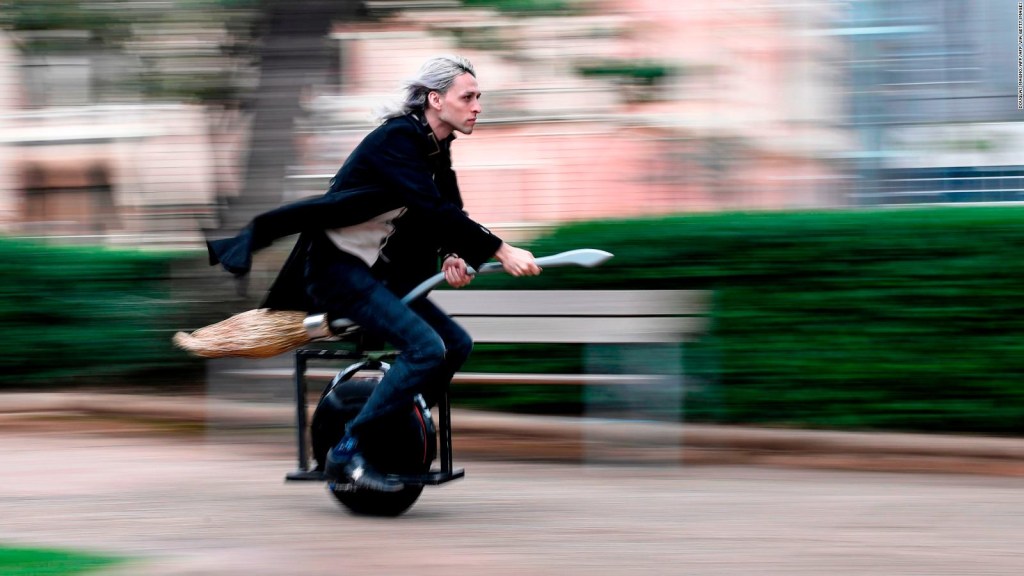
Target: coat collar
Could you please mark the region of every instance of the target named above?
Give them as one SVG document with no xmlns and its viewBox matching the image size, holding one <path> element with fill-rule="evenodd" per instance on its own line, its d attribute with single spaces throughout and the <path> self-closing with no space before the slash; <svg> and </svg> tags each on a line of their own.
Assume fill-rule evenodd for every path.
<svg viewBox="0 0 1024 576">
<path fill-rule="evenodd" d="M 434 134 L 424 114 L 418 111 L 409 113 L 408 116 L 412 119 L 414 124 L 419 127 L 421 131 L 427 138 L 430 144 L 430 148 L 429 157 L 441 152 L 450 150 L 451 142 L 457 137 L 454 131 L 446 138 L 439 141 Z"/>
</svg>

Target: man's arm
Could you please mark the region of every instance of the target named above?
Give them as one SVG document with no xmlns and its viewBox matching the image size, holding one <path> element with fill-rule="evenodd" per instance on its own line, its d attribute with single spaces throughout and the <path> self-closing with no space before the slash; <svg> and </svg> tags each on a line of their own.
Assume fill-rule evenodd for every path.
<svg viewBox="0 0 1024 576">
<path fill-rule="evenodd" d="M 253 253 L 270 245 L 274 240 L 309 230 L 333 228 L 351 225 L 367 220 L 383 212 L 402 206 L 397 196 L 390 198 L 384 194 L 379 186 L 367 186 L 293 202 L 257 216 L 234 237 L 207 241 L 210 265 L 221 264 L 228 271 L 236 275 L 242 275 L 250 271 Z"/>
<path fill-rule="evenodd" d="M 501 263 L 506 272 L 513 276 L 532 276 L 540 274 L 541 269 L 536 263 L 533 254 L 526 250 L 515 247 L 503 242 L 495 254 L 495 258 Z"/>
<path fill-rule="evenodd" d="M 429 216 L 433 229 L 439 234 L 439 243 L 458 253 L 470 266 L 478 266 L 495 255 L 502 243 L 501 239 L 492 233 L 487 228 L 472 220 L 455 204 L 443 198 L 432 177 L 433 172 L 426 159 L 426 152 L 421 146 L 422 134 L 413 126 L 397 122 L 395 127 L 383 132 L 375 154 L 371 154 L 368 160 L 384 180 L 385 188 L 397 192 L 411 211 L 416 211 Z"/>
</svg>

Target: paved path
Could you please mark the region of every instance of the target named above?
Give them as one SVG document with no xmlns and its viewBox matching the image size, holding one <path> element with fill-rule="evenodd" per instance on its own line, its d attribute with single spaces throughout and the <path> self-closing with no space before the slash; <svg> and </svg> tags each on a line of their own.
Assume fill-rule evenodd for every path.
<svg viewBox="0 0 1024 576">
<path fill-rule="evenodd" d="M 898 472 L 947 472 L 1015 476 L 1024 478 L 1024 438 L 1008 438 L 872 432 L 853 432 L 662 423 L 565 417 L 535 416 L 456 410 L 452 418 L 455 446 L 460 455 L 502 460 L 627 463 L 754 465 L 787 466 Z M 249 402 L 198 396 L 168 396 L 67 392 L 0 394 L 0 427 L 32 423 L 41 428 L 76 419 L 107 423 L 132 423 L 174 429 L 266 431 L 288 434 L 294 429 L 294 406 L 290 403 Z"/>
<path fill-rule="evenodd" d="M 429 488 L 411 512 L 395 520 L 351 517 L 317 484 L 284 484 L 282 475 L 294 465 L 287 441 L 261 437 L 245 444 L 206 435 L 178 437 L 85 431 L 72 435 L 31 428 L 0 429 L 0 543 L 81 548 L 128 555 L 139 560 L 105 574 L 169 576 L 352 575 L 656 575 L 1017 575 L 1024 572 L 1024 479 L 1007 477 L 703 466 L 650 467 L 466 462 L 467 479 L 439 488 Z"/>
</svg>

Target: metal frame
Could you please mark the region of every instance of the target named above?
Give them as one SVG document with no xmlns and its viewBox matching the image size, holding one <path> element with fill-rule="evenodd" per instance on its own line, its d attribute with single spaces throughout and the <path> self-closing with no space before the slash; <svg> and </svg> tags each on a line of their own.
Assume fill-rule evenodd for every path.
<svg viewBox="0 0 1024 576">
<path fill-rule="evenodd" d="M 286 475 L 286 481 L 321 481 L 328 480 L 322 473 L 310 469 L 307 437 L 306 371 L 308 359 L 361 359 L 366 357 L 362 350 L 324 349 L 299 348 L 295 353 L 296 418 L 298 453 L 298 469 Z M 438 419 L 441 438 L 440 455 L 441 470 L 434 470 L 422 475 L 408 475 L 394 476 L 407 485 L 438 485 L 464 476 L 464 469 L 453 469 L 452 458 L 450 400 L 449 393 L 446 389 L 440 398 Z M 536 265 L 546 267 L 580 266 L 588 268 L 598 266 L 613 256 L 608 252 L 592 249 L 576 249 L 536 259 Z M 331 334 L 351 336 L 355 326 L 349 319 L 335 319 L 330 322 L 325 314 L 314 314 L 306 318 L 303 324 L 311 338 L 327 337 Z M 408 303 L 424 295 L 444 280 L 444 272 L 438 272 L 418 285 L 402 298 L 402 302 Z M 470 270 L 471 274 L 497 272 L 503 269 L 501 263 L 491 262 L 480 265 L 479 270 Z"/>
</svg>

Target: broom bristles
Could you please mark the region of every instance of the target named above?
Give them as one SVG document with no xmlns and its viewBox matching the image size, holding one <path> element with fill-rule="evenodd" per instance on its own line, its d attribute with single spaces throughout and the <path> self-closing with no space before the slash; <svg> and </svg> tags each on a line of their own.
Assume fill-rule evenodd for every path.
<svg viewBox="0 0 1024 576">
<path fill-rule="evenodd" d="M 195 355 L 208 358 L 230 357 L 267 358 L 289 351 L 312 341 L 302 323 L 308 313 L 299 311 L 281 311 L 265 309 L 254 309 L 232 316 L 220 322 L 198 329 L 191 333 L 177 332 L 172 339 L 175 345 Z"/>
</svg>

